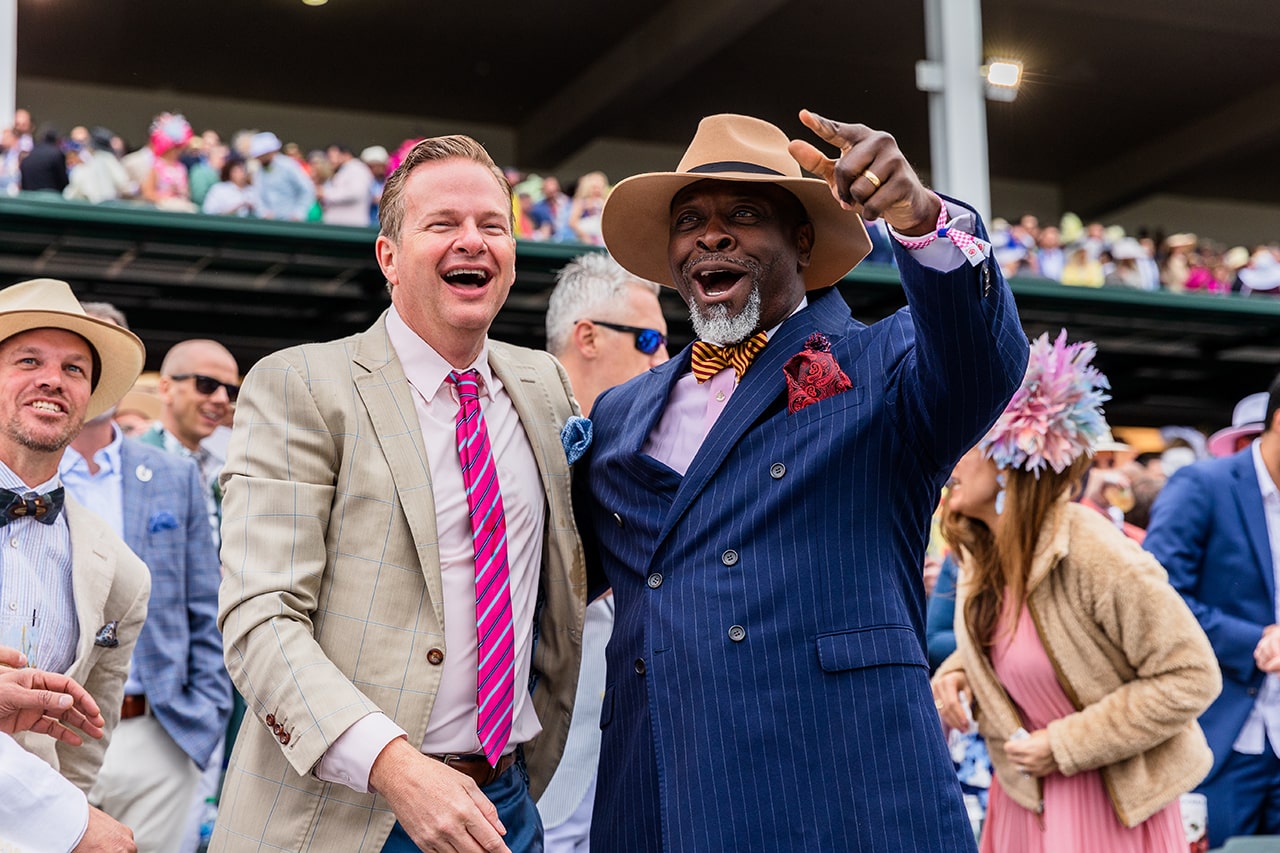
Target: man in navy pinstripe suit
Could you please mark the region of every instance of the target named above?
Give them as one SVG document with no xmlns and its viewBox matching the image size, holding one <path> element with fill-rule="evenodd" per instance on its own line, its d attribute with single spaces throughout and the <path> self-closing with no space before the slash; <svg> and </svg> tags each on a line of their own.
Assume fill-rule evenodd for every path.
<svg viewBox="0 0 1280 853">
<path fill-rule="evenodd" d="M 1028 345 L 976 214 L 923 188 L 890 135 L 801 113 L 801 121 L 841 153 L 834 159 L 756 119 L 726 115 L 706 118 L 676 172 L 636 175 L 616 187 L 603 213 L 606 244 L 621 264 L 638 276 L 676 287 L 687 301 L 700 341 L 668 362 L 599 397 L 592 412 L 594 443 L 576 470 L 579 520 L 614 589 L 617 609 L 602 717 L 603 740 L 592 848 L 631 851 L 801 850 L 972 851 L 973 839 L 930 694 L 924 646 L 924 596 L 919 576 L 931 510 L 952 464 L 993 422 L 1024 375 Z M 834 285 L 870 248 L 859 213 L 890 225 L 909 307 L 869 327 L 854 320 Z M 800 165 L 822 178 L 802 178 Z"/>
</svg>

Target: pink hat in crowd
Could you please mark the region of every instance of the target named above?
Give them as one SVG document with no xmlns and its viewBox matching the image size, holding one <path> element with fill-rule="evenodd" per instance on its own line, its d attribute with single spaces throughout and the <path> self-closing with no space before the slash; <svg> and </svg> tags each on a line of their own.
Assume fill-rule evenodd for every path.
<svg viewBox="0 0 1280 853">
<path fill-rule="evenodd" d="M 1270 395 L 1266 392 L 1259 392 L 1245 397 L 1238 402 L 1233 411 L 1231 426 L 1215 432 L 1208 440 L 1207 449 L 1213 457 L 1225 457 L 1237 452 L 1237 440 L 1244 438 L 1251 438 L 1261 434 L 1265 429 L 1266 412 Z"/>
</svg>

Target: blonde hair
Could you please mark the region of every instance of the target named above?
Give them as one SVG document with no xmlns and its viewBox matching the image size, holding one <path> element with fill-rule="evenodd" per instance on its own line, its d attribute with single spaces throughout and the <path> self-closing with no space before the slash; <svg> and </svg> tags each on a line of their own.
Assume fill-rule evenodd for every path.
<svg viewBox="0 0 1280 853">
<path fill-rule="evenodd" d="M 510 184 L 482 145 L 471 137 L 463 135 L 449 135 L 424 139 L 417 143 L 404 158 L 400 165 L 386 180 L 379 209 L 380 234 L 393 242 L 398 242 L 404 214 L 403 188 L 413 170 L 424 163 L 455 159 L 470 160 L 490 170 L 499 186 L 507 196 L 507 209 L 513 225 L 514 217 L 511 201 L 512 190 Z"/>
</svg>

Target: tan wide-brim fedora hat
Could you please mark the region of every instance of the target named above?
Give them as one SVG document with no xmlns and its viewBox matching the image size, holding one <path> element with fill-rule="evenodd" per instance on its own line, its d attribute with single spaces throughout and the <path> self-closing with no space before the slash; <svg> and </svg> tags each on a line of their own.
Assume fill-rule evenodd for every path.
<svg viewBox="0 0 1280 853">
<path fill-rule="evenodd" d="M 809 265 L 803 273 L 807 291 L 835 284 L 871 251 L 871 242 L 858 212 L 844 209 L 832 194 L 830 187 L 821 179 L 804 177 L 799 165 L 788 151 L 789 139 L 779 128 L 762 120 L 742 115 L 722 114 L 704 118 L 675 172 L 644 173 L 625 179 L 614 187 L 603 210 L 602 229 L 607 249 L 624 268 L 639 277 L 674 287 L 668 252 L 671 202 L 677 191 L 700 180 L 771 183 L 790 191 L 801 201 L 816 232 Z"/>
<path fill-rule="evenodd" d="M 130 332 L 111 323 L 87 315 L 65 281 L 51 279 L 35 279 L 18 283 L 0 291 L 0 343 L 17 334 L 35 329 L 50 328 L 66 330 L 85 338 L 96 352 L 99 361 L 84 419 L 90 420 L 108 411 L 130 389 L 141 372 L 145 357 L 145 349 L 141 340 Z"/>
</svg>

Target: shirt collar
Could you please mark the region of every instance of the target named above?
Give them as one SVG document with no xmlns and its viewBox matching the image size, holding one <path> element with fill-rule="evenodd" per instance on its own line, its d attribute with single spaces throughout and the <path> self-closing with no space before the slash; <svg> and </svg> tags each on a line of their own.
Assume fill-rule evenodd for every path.
<svg viewBox="0 0 1280 853">
<path fill-rule="evenodd" d="M 429 402 L 435 397 L 451 371 L 456 369 L 425 341 L 409 328 L 393 305 L 387 316 L 386 327 L 391 344 L 411 385 Z M 500 385 L 492 373 L 488 360 L 488 341 L 486 336 L 476 360 L 466 369 L 475 369 L 481 378 L 480 396 L 492 399 Z"/>
<path fill-rule="evenodd" d="M 123 441 L 123 434 L 113 422 L 112 427 L 112 439 L 109 444 L 98 450 L 93 454 L 94 460 L 100 469 L 99 475 L 119 473 L 121 464 L 120 460 Z M 69 445 L 64 452 L 59 468 L 60 475 L 65 475 L 74 469 L 80 469 L 85 476 L 89 475 L 88 463 L 80 452 Z"/>
<path fill-rule="evenodd" d="M 1271 476 L 1262 457 L 1260 448 L 1261 444 L 1260 439 L 1255 439 L 1251 444 L 1251 454 L 1262 497 L 1265 502 L 1274 501 L 1280 498 L 1280 491 Z"/>
</svg>

